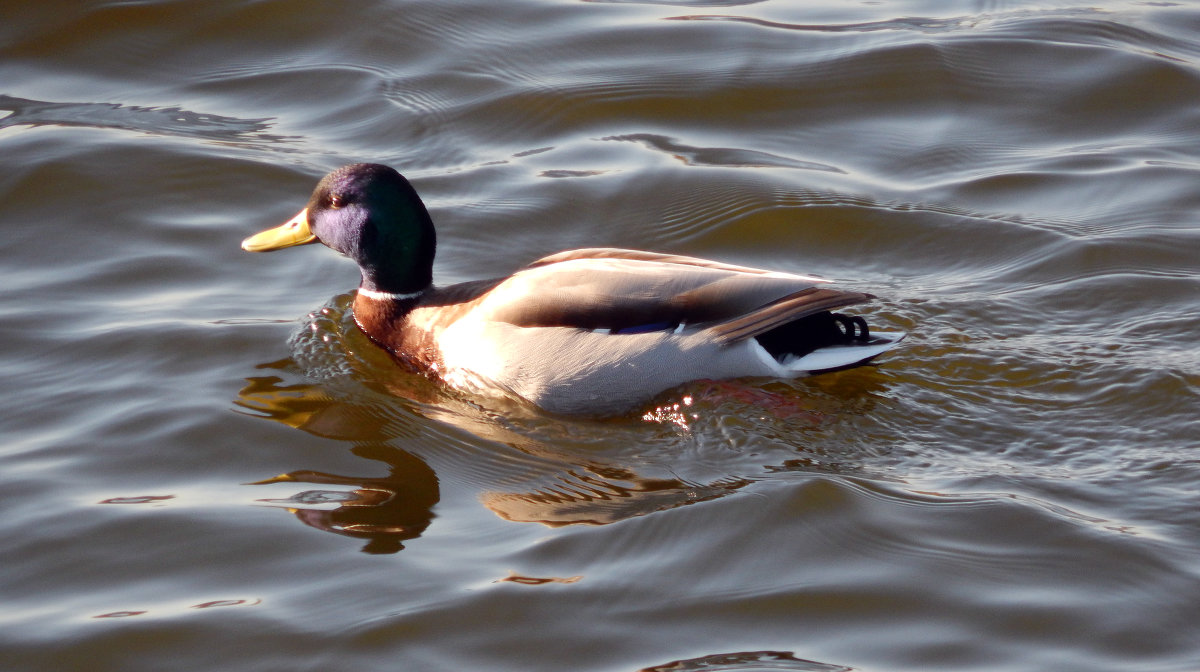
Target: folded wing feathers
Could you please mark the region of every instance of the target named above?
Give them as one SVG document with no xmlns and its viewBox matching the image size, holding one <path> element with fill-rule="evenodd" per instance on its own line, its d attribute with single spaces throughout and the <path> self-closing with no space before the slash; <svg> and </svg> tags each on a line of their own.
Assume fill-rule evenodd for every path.
<svg viewBox="0 0 1200 672">
<path fill-rule="evenodd" d="M 746 315 L 708 327 L 714 339 L 725 344 L 729 344 L 764 333 L 782 325 L 821 312 L 837 309 L 871 300 L 874 296 L 864 293 L 826 289 L 810 288 L 792 294 L 766 305 Z"/>
<path fill-rule="evenodd" d="M 524 268 L 533 268 L 561 262 L 585 259 L 614 259 L 651 262 L 707 268 L 745 274 L 784 277 L 818 283 L 830 282 L 818 277 L 773 271 L 731 264 L 694 257 L 620 248 L 582 248 L 557 253 L 539 259 L 529 264 Z"/>
<path fill-rule="evenodd" d="M 704 327 L 713 339 L 726 345 L 756 336 L 788 323 L 820 312 L 834 310 L 874 299 L 870 294 L 814 287 L 810 286 L 793 292 L 732 318 Z M 782 280 L 788 283 L 802 282 L 808 284 L 829 282 L 820 278 L 740 266 L 698 258 L 619 248 L 585 248 L 563 252 L 538 259 L 525 268 L 532 269 L 560 263 L 591 259 L 609 259 L 706 268 L 732 273 L 729 279 L 759 277 L 770 282 Z M 748 301 L 761 292 L 771 293 L 767 286 L 751 284 L 718 287 L 719 283 L 707 283 L 674 296 L 686 314 L 685 321 L 699 325 L 710 318 L 703 313 L 738 311 L 736 303 Z M 608 309 L 627 313 L 632 307 L 614 305 Z M 595 311 L 594 305 L 587 310 Z"/>
</svg>

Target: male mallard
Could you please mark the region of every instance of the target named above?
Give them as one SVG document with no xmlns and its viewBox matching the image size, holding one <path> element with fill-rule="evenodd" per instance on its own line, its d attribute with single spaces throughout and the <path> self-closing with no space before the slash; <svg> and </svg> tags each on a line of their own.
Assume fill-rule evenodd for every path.
<svg viewBox="0 0 1200 672">
<path fill-rule="evenodd" d="M 431 284 L 436 235 L 427 209 L 409 182 L 395 170 L 379 164 L 352 164 L 330 173 L 318 183 L 305 209 L 283 225 L 247 238 L 241 247 L 255 253 L 318 241 L 358 262 L 362 278 L 352 309 L 360 330 L 402 362 L 460 389 L 511 393 L 554 413 L 605 413 L 628 409 L 667 389 L 692 380 L 761 376 L 788 377 L 860 364 L 893 347 L 905 334 L 871 332 L 863 319 L 829 312 L 874 298 L 868 294 L 819 287 L 825 279 L 750 268 L 690 257 L 614 248 L 576 249 L 545 257 L 507 277 L 436 287 Z"/>
</svg>

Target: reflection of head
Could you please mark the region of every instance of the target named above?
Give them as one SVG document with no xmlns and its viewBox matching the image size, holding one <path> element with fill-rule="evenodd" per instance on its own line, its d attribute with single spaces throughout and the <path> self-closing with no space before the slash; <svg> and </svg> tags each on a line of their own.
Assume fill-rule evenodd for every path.
<svg viewBox="0 0 1200 672">
<path fill-rule="evenodd" d="M 404 549 L 403 541 L 416 538 L 423 532 L 430 519 L 422 520 L 423 526 L 390 526 L 386 528 L 376 528 L 369 525 L 363 525 L 355 521 L 353 516 L 342 516 L 344 509 L 332 511 L 306 510 L 294 510 L 298 520 L 312 527 L 323 530 L 357 538 L 364 538 L 368 541 L 361 550 L 366 554 L 392 554 Z"/>
<path fill-rule="evenodd" d="M 296 471 L 258 482 L 262 484 L 295 482 L 355 487 L 353 490 L 306 490 L 285 499 L 263 499 L 264 503 L 289 508 L 302 523 L 315 528 L 345 536 L 368 540 L 362 551 L 369 553 L 393 553 L 402 549 L 404 541 L 420 537 L 433 519 L 432 508 L 439 500 L 439 487 L 435 473 L 421 460 L 403 451 L 379 446 L 360 446 L 353 451 L 361 456 L 388 463 L 389 476 L 378 478 L 344 476 L 312 471 Z"/>
</svg>

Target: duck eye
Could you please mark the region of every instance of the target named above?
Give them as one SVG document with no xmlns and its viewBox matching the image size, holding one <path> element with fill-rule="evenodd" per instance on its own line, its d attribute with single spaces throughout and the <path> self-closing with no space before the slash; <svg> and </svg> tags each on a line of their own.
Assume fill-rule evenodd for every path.
<svg viewBox="0 0 1200 672">
<path fill-rule="evenodd" d="M 345 202 L 342 196 L 335 194 L 331 194 L 329 197 L 329 207 L 336 209 L 341 208 Z"/>
</svg>

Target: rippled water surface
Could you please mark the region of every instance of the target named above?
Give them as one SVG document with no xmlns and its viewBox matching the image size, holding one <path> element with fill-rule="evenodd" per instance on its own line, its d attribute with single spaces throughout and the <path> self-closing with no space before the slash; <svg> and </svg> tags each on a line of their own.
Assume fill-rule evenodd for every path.
<svg viewBox="0 0 1200 672">
<path fill-rule="evenodd" d="M 0 667 L 6 670 L 568 670 L 585 672 L 1039 670 L 1200 670 L 1200 4 L 1163 2 L 742 2 L 422 1 L 6 2 L 0 27 L 0 262 L 4 406 L 0 452 Z M 297 212 L 320 174 L 354 160 L 390 163 L 410 177 L 429 205 L 441 236 L 436 271 L 442 283 L 504 274 L 543 254 L 586 245 L 669 251 L 827 277 L 881 297 L 862 311 L 876 324 L 911 336 L 873 366 L 792 381 L 695 382 L 624 418 L 572 419 L 483 403 L 399 371 L 356 330 L 348 310 L 357 269 L 319 245 L 261 257 L 240 252 L 238 241 Z"/>
</svg>

